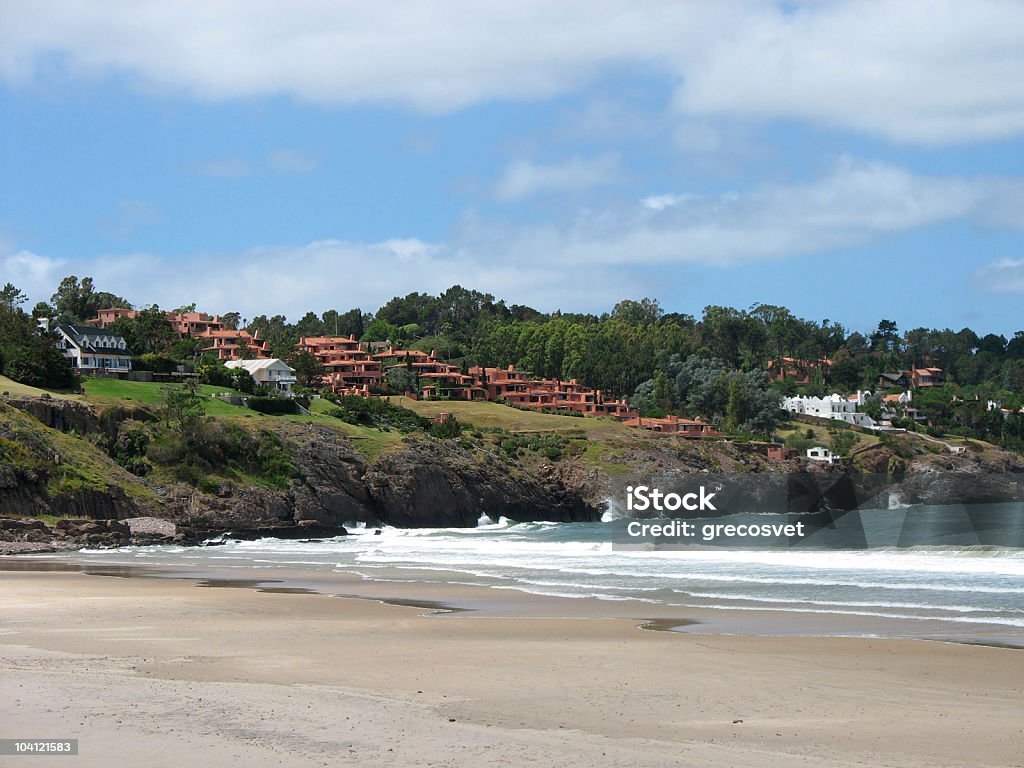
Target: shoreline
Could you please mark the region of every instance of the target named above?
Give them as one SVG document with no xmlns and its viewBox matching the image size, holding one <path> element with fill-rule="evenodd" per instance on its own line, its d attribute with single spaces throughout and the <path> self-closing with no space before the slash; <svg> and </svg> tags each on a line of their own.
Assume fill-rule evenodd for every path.
<svg viewBox="0 0 1024 768">
<path fill-rule="evenodd" d="M 368 765 L 483 765 L 531 762 L 541 765 L 851 766 L 861 764 L 908 767 L 1018 764 L 1023 745 L 1024 669 L 1012 650 L 974 645 L 847 637 L 773 637 L 644 630 L 621 606 L 600 606 L 606 615 L 587 616 L 581 601 L 511 593 L 499 597 L 504 617 L 481 610 L 479 586 L 389 583 L 390 602 L 382 602 L 383 582 L 363 582 L 364 589 L 333 597 L 275 583 L 261 590 L 242 578 L 200 586 L 203 577 L 138 578 L 119 568 L 98 579 L 60 564 L 56 570 L 0 569 L 0 682 L 2 737 L 62 736 L 81 740 L 77 766 L 177 765 L 183 754 L 201 754 L 205 765 L 293 766 L 350 761 Z M 347 573 L 345 589 L 357 582 Z"/>
<path fill-rule="evenodd" d="M 457 571 L 440 571 L 450 577 L 439 580 L 437 570 L 424 571 L 414 567 L 391 567 L 371 578 L 353 568 L 343 567 L 319 571 L 274 567 L 272 577 L 259 567 L 225 565 L 183 569 L 164 565 L 91 563 L 38 556 L 0 557 L 0 580 L 5 572 L 62 572 L 98 576 L 184 581 L 201 588 L 250 589 L 261 593 L 300 594 L 374 601 L 382 604 L 423 608 L 429 611 L 502 619 L 507 618 L 623 619 L 636 622 L 639 629 L 685 634 L 780 638 L 785 637 L 825 638 L 829 637 L 916 640 L 1024 650 L 1024 631 L 1002 624 L 989 625 L 945 619 L 913 619 L 830 612 L 826 609 L 791 610 L 763 607 L 685 607 L 626 598 L 616 600 L 548 595 L 513 586 L 486 585 L 465 580 L 472 577 Z"/>
</svg>

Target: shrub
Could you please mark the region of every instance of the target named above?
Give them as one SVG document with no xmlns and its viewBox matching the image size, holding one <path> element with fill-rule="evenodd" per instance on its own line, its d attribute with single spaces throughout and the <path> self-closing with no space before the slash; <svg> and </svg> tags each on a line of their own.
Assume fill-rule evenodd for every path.
<svg viewBox="0 0 1024 768">
<path fill-rule="evenodd" d="M 430 421 L 411 410 L 398 406 L 379 398 L 367 398 L 356 396 L 329 396 L 329 400 L 339 406 L 328 414 L 347 423 L 379 428 L 392 427 L 404 432 L 417 431 L 429 431 L 432 425 Z"/>
<path fill-rule="evenodd" d="M 170 373 L 176 371 L 179 364 L 174 358 L 165 355 L 150 353 L 135 356 L 132 361 L 132 369 L 140 371 L 151 371 L 157 373 Z"/>
<path fill-rule="evenodd" d="M 299 414 L 298 405 L 294 401 L 288 398 L 267 396 L 250 396 L 248 399 L 248 407 L 258 412 L 269 415 L 295 414 Z"/>
<path fill-rule="evenodd" d="M 464 426 L 453 416 L 449 416 L 445 421 L 431 425 L 429 431 L 432 436 L 443 439 L 458 438 L 461 434 Z"/>
</svg>

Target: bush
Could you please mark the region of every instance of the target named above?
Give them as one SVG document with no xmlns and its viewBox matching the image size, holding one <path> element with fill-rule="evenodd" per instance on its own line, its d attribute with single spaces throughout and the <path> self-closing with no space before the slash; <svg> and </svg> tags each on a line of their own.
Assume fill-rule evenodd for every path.
<svg viewBox="0 0 1024 768">
<path fill-rule="evenodd" d="M 565 450 L 569 444 L 569 440 L 561 435 L 553 434 L 540 434 L 531 436 L 511 435 L 502 438 L 499 443 L 500 448 L 510 457 L 522 456 L 525 449 L 539 454 L 551 461 L 557 461 L 563 458 Z"/>
<path fill-rule="evenodd" d="M 180 363 L 175 359 L 166 355 L 149 353 L 135 356 L 132 361 L 132 369 L 140 371 L 149 371 L 157 373 L 171 373 L 176 371 Z"/>
<path fill-rule="evenodd" d="M 78 381 L 67 357 L 57 348 L 47 344 L 9 347 L 2 351 L 3 374 L 17 382 L 35 387 L 59 389 L 71 389 L 77 387 Z"/>
<path fill-rule="evenodd" d="M 450 415 L 445 421 L 431 425 L 429 431 L 432 436 L 443 439 L 450 439 L 459 437 L 463 431 L 463 426 L 455 417 Z"/>
<path fill-rule="evenodd" d="M 330 410 L 329 415 L 351 424 L 381 428 L 392 427 L 405 432 L 431 430 L 432 425 L 430 421 L 411 410 L 398 406 L 379 398 L 367 398 L 356 396 L 348 396 L 340 397 L 331 395 L 328 399 L 340 407 Z"/>
<path fill-rule="evenodd" d="M 298 405 L 292 399 L 280 397 L 262 396 L 250 396 L 248 399 L 248 407 L 258 412 L 269 415 L 295 414 L 299 413 Z"/>
</svg>

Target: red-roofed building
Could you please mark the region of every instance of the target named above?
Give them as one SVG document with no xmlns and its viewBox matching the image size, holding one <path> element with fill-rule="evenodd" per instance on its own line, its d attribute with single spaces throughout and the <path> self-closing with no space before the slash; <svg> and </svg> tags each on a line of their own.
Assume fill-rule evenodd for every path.
<svg viewBox="0 0 1024 768">
<path fill-rule="evenodd" d="M 503 400 L 513 405 L 554 412 L 563 411 L 580 413 L 584 415 L 610 415 L 622 419 L 634 414 L 624 400 L 606 400 L 600 390 L 594 390 L 581 384 L 575 378 L 568 381 L 553 379 L 534 379 L 529 372 L 516 370 L 513 365 L 506 368 L 488 368 L 474 367 L 469 369 L 469 373 L 486 392 L 488 400 Z"/>
<path fill-rule="evenodd" d="M 223 330 L 223 322 L 218 315 L 211 316 L 205 313 L 197 312 L 176 313 L 171 311 L 164 312 L 174 330 L 183 338 L 203 335 L 208 331 L 218 331 Z M 141 311 L 124 308 L 106 308 L 98 310 L 97 317 L 86 321 L 85 324 L 105 328 L 120 319 L 137 319 Z"/>
<path fill-rule="evenodd" d="M 944 381 L 944 371 L 939 368 L 930 367 L 926 368 L 919 368 L 913 369 L 910 373 L 910 378 L 914 387 L 920 388 L 924 388 L 941 385 Z"/>
<path fill-rule="evenodd" d="M 832 366 L 832 360 L 825 358 L 814 360 L 808 360 L 789 357 L 783 357 L 779 359 L 769 361 L 767 365 L 769 376 L 773 381 L 783 381 L 790 378 L 798 385 L 806 385 L 810 383 L 815 372 L 820 370 L 824 371 Z"/>
<path fill-rule="evenodd" d="M 255 359 L 274 358 L 267 341 L 258 337 L 260 333 L 252 334 L 245 330 L 228 330 L 210 330 L 196 335 L 200 342 L 200 352 L 213 354 L 220 360 Z"/>
<path fill-rule="evenodd" d="M 638 417 L 626 419 L 622 423 L 626 426 L 646 429 L 654 432 L 679 435 L 692 438 L 710 438 L 725 437 L 724 433 L 715 430 L 712 425 L 698 419 L 693 420 L 675 416 L 670 416 L 662 418 L 644 418 Z"/>
<path fill-rule="evenodd" d="M 337 394 L 347 395 L 351 394 L 365 396 L 369 394 L 369 389 L 380 385 L 382 378 L 382 364 L 372 356 L 365 345 L 357 341 L 354 336 L 344 337 L 328 337 L 303 337 L 296 346 L 298 350 L 307 352 L 315 356 L 326 371 L 324 384 Z"/>
</svg>

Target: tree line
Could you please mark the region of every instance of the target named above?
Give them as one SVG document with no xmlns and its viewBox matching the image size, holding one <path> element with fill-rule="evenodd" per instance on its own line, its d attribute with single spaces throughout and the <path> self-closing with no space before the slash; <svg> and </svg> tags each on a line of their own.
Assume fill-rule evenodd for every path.
<svg viewBox="0 0 1024 768">
<path fill-rule="evenodd" d="M 757 304 L 746 309 L 707 305 L 699 316 L 664 311 L 655 299 L 623 300 L 605 314 L 547 312 L 497 299 L 491 294 L 456 285 L 437 295 L 416 292 L 391 299 L 374 312 L 331 309 L 318 314 L 310 310 L 293 323 L 282 315 L 260 315 L 246 322 L 236 311 L 221 314 L 230 323 L 266 338 L 274 355 L 295 360 L 295 343 L 303 336 L 337 335 L 437 352 L 442 357 L 462 366 L 515 366 L 543 378 L 576 379 L 611 396 L 632 396 L 649 409 L 686 411 L 698 407 L 694 390 L 679 379 L 683 371 L 693 371 L 693 377 L 716 377 L 719 383 L 702 407 L 721 419 L 753 426 L 761 422 L 764 387 L 772 386 L 776 394 L 824 394 L 832 390 L 877 389 L 879 374 L 929 366 L 942 368 L 950 385 L 969 395 L 1020 404 L 1024 385 L 1024 330 L 1010 337 L 972 330 L 913 328 L 901 332 L 894 321 L 882 318 L 872 330 L 851 330 L 832 320 L 808 320 L 779 305 Z M 111 329 L 124 337 L 135 355 L 157 355 L 183 362 L 201 362 L 195 339 L 178 339 L 163 313 L 155 306 L 143 309 L 137 319 L 117 321 Z M 31 314 L 73 322 L 85 321 L 107 306 L 132 306 L 125 298 L 98 290 L 91 279 L 70 276 L 61 281 L 50 302 L 37 305 Z M 810 382 L 799 386 L 795 381 L 765 383 L 769 362 L 786 357 L 801 361 L 829 360 L 831 365 L 810 365 Z M 0 294 L 0 305 L 14 313 L 25 298 L 10 284 Z"/>
</svg>

